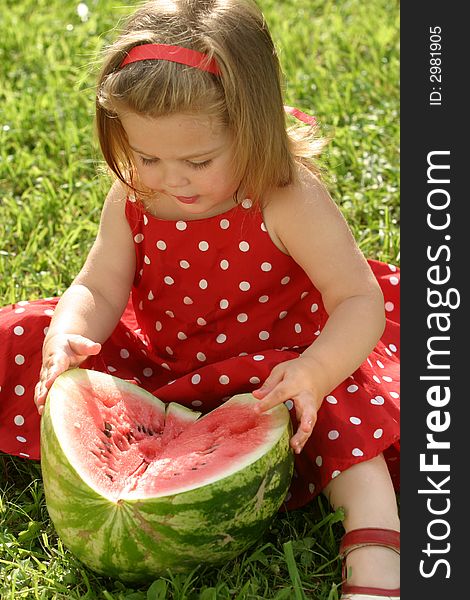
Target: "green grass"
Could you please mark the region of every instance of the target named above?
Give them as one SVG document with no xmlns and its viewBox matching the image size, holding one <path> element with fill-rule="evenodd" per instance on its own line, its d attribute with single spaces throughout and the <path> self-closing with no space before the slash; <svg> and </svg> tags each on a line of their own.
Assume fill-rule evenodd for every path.
<svg viewBox="0 0 470 600">
<path fill-rule="evenodd" d="M 113 35 L 116 20 L 128 14 L 133 3 L 120 0 L 88 0 L 89 19 L 83 22 L 76 13 L 77 0 L 3 0 L 0 24 L 0 294 L 2 304 L 61 294 L 79 269 L 96 232 L 102 200 L 110 181 L 100 173 L 101 164 L 93 134 L 93 82 L 96 53 Z M 329 169 L 331 192 L 348 221 L 361 248 L 368 257 L 399 263 L 399 160 L 398 3 L 381 0 L 336 0 L 260 0 L 280 53 L 286 76 L 286 103 L 316 114 L 326 132 L 334 131 L 334 139 L 323 156 L 323 164 Z M 61 544 L 47 515 L 39 464 L 0 455 L 0 596 L 1 600 L 81 598 L 111 600 L 165 599 L 188 600 L 303 599 L 336 600 L 340 575 L 336 544 L 341 534 L 341 514 L 331 514 L 322 497 L 301 510 L 279 515 L 258 545 L 221 569 L 211 570 L 203 567 L 188 575 L 169 575 L 148 586 L 132 588 L 94 574 L 78 562 Z"/>
</svg>

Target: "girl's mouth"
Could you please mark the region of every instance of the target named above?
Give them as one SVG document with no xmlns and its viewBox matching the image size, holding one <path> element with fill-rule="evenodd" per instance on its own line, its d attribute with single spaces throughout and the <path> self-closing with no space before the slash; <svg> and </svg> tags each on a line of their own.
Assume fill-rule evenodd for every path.
<svg viewBox="0 0 470 600">
<path fill-rule="evenodd" d="M 176 196 L 174 197 L 178 199 L 177 200 L 185 204 L 193 204 L 198 198 L 197 194 L 196 196 L 187 197 L 185 196 Z"/>
</svg>

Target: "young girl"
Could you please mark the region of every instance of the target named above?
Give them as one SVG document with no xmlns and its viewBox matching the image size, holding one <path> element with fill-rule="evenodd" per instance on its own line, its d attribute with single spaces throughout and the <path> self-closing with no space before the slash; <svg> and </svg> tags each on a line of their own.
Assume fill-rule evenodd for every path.
<svg viewBox="0 0 470 600">
<path fill-rule="evenodd" d="M 1 310 L 0 325 L 5 338 L 6 359 L 2 362 L 0 438 L 3 452 L 39 458 L 39 419 L 49 387 L 62 371 L 78 365 L 133 380 L 165 401 L 175 400 L 208 412 L 235 393 L 253 391 L 261 412 L 284 401 L 290 409 L 295 431 L 290 443 L 296 454 L 296 470 L 286 508 L 300 507 L 322 491 L 334 508 L 342 506 L 346 514 L 341 552 L 345 563 L 343 599 L 399 598 L 399 523 L 393 483 L 397 485 L 399 425 L 398 389 L 398 270 L 363 258 L 347 226 L 306 155 L 306 142 L 286 129 L 279 62 L 265 22 L 253 0 L 156 0 L 143 5 L 128 21 L 117 41 L 108 49 L 98 84 L 96 101 L 97 129 L 103 155 L 116 177 L 104 204 L 98 236 L 79 275 L 61 298 L 20 304 Z"/>
</svg>

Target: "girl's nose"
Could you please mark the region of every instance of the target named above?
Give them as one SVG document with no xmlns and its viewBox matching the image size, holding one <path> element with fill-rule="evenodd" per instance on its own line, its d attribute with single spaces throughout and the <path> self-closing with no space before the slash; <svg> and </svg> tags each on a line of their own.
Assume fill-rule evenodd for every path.
<svg viewBox="0 0 470 600">
<path fill-rule="evenodd" d="M 182 171 L 181 166 L 177 165 L 165 165 L 163 172 L 163 180 L 165 185 L 169 188 L 181 188 L 189 184 L 189 180 L 186 176 Z"/>
</svg>

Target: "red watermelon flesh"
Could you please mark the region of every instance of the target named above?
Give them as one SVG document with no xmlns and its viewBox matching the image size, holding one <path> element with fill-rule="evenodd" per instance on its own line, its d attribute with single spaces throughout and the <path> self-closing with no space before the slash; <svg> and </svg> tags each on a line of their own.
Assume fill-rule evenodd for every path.
<svg viewBox="0 0 470 600">
<path fill-rule="evenodd" d="M 84 481 L 101 495 L 113 501 L 172 495 L 207 484 L 229 475 L 258 459 L 276 434 L 278 416 L 276 412 L 257 415 L 252 408 L 256 400 L 249 394 L 236 396 L 210 413 L 198 419 L 200 414 L 175 403 L 167 405 L 144 390 L 123 380 L 96 372 L 78 369 L 67 374 L 78 373 L 71 388 L 69 375 L 63 390 L 60 378 L 54 383 L 53 393 L 64 395 L 62 401 L 56 403 L 53 418 L 63 425 L 58 432 L 59 442 L 73 466 Z"/>
</svg>

